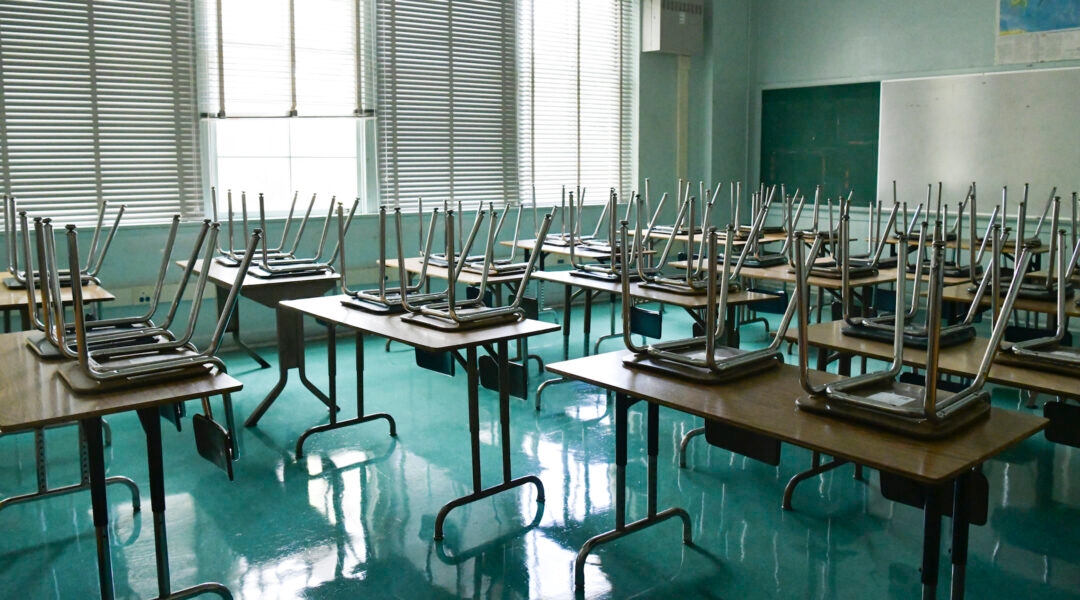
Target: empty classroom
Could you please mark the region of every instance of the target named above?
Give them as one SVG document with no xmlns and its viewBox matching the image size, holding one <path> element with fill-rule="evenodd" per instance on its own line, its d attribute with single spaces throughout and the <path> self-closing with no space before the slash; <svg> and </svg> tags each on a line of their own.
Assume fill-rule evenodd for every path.
<svg viewBox="0 0 1080 600">
<path fill-rule="evenodd" d="M 0 238 L 8 265 L 0 289 L 0 596 L 15 598 L 523 598 L 1080 598 L 1080 358 L 1072 318 L 1080 313 L 1080 118 L 1080 1 L 647 0 L 0 0 Z"/>
</svg>

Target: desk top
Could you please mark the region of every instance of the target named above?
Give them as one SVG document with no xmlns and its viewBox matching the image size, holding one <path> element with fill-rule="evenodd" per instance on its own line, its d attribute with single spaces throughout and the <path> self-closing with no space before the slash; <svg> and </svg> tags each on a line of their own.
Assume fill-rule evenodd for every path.
<svg viewBox="0 0 1080 600">
<path fill-rule="evenodd" d="M 432 352 L 447 351 L 520 338 L 560 330 L 559 324 L 526 319 L 516 322 L 496 326 L 460 331 L 444 331 L 403 321 L 399 315 L 381 315 L 343 306 L 341 301 L 350 297 L 345 295 L 283 301 L 278 307 L 300 312 L 318 319 L 363 332 L 377 335 Z"/>
<path fill-rule="evenodd" d="M 242 388 L 242 383 L 228 375 L 220 373 L 144 386 L 129 390 L 97 394 L 76 394 L 69 389 L 57 372 L 66 361 L 42 361 L 24 343 L 29 332 L 0 334 L 0 432 L 23 430 L 86 418 L 237 391 Z"/>
<path fill-rule="evenodd" d="M 26 289 L 10 289 L 0 283 L 0 309 L 16 308 L 29 306 L 29 301 Z M 85 302 L 97 302 L 114 300 L 115 296 L 97 284 L 91 284 L 83 287 L 83 297 Z M 66 305 L 71 303 L 71 288 L 61 288 L 61 299 Z M 40 305 L 41 300 L 40 292 L 37 298 Z"/>
<path fill-rule="evenodd" d="M 1055 300 L 1035 300 L 1017 297 L 1014 304 L 1014 310 L 1031 311 L 1046 314 L 1056 314 L 1057 309 Z M 949 285 L 943 288 L 942 300 L 959 302 L 969 305 L 974 298 L 974 294 L 968 291 L 970 283 L 955 285 Z M 1080 316 L 1080 306 L 1076 306 L 1074 293 L 1070 293 L 1065 304 L 1065 308 L 1067 316 Z M 980 305 L 989 306 L 992 299 L 988 292 L 982 299 Z"/>
<path fill-rule="evenodd" d="M 770 280 L 794 284 L 795 275 L 786 264 L 764 268 L 754 267 L 744 267 L 741 271 L 741 276 L 745 278 Z M 856 278 L 850 279 L 850 285 L 854 287 L 873 286 L 896 282 L 897 268 L 883 268 L 878 270 L 877 274 L 869 277 Z M 812 275 L 809 279 L 809 285 L 838 291 L 842 287 L 840 278 L 821 277 Z M 948 277 L 945 280 L 946 285 L 968 280 L 966 278 Z M 915 275 L 909 274 L 908 279 L 913 280 Z"/>
<path fill-rule="evenodd" d="M 791 271 L 787 263 L 764 268 L 758 267 L 743 267 L 740 273 L 743 278 L 760 279 L 795 284 L 795 273 Z M 864 286 L 872 286 L 896 282 L 896 268 L 889 269 L 879 269 L 877 274 L 869 277 L 850 279 L 850 285 L 855 287 Z M 841 279 L 810 275 L 809 280 L 809 285 L 830 289 L 841 289 Z"/>
<path fill-rule="evenodd" d="M 705 295 L 682 294 L 641 286 L 640 282 L 632 282 L 630 292 L 633 297 L 691 309 L 702 308 L 707 305 Z M 572 275 L 570 270 L 562 271 L 535 271 L 531 278 L 548 282 L 574 286 L 595 291 L 621 293 L 621 283 Z M 776 299 L 776 295 L 765 293 L 743 291 L 729 295 L 728 301 L 733 305 L 743 305 L 763 300 Z"/>
<path fill-rule="evenodd" d="M 592 261 L 600 260 L 605 261 L 610 259 L 610 252 L 605 252 L 583 247 L 579 245 L 574 250 L 575 259 L 580 258 Z M 543 244 L 540 251 L 546 254 L 553 254 L 569 256 L 570 252 L 569 246 L 550 244 Z M 519 240 L 516 247 L 529 251 L 535 250 L 535 240 L 530 239 L 526 240 Z M 502 245 L 510 247 L 514 246 L 513 241 L 502 241 Z"/>
<path fill-rule="evenodd" d="M 987 377 L 988 382 L 1050 394 L 1076 397 L 1080 388 L 1080 379 L 1070 376 L 1011 365 L 993 363 Z M 809 325 L 808 330 L 808 341 L 811 346 L 847 352 L 852 354 L 890 361 L 893 357 L 892 344 L 845 335 L 840 331 L 845 323 L 841 320 Z M 968 342 L 940 350 L 938 368 L 945 373 L 970 377 L 976 373 L 989 340 L 977 337 Z M 905 365 L 923 368 L 926 364 L 926 350 L 905 347 L 903 361 Z M 797 331 L 790 327 L 784 338 L 796 342 Z"/>
<path fill-rule="evenodd" d="M 519 283 L 522 279 L 522 271 L 509 275 L 488 275 L 486 284 L 493 285 L 512 283 Z M 458 279 L 459 283 L 467 285 L 480 285 L 483 276 L 479 273 L 463 270 Z M 405 258 L 405 269 L 408 273 L 419 274 L 423 267 L 423 260 L 419 257 Z M 449 272 L 447 268 L 429 264 L 427 268 L 427 276 L 444 280 L 448 279 Z M 389 276 L 396 280 L 398 265 L 398 259 L 387 259 L 386 264 Z"/>
<path fill-rule="evenodd" d="M 787 237 L 786 233 L 765 233 L 760 235 L 757 241 L 759 244 L 768 244 L 782 242 L 786 241 Z M 654 231 L 650 236 L 651 239 L 658 241 L 666 241 L 671 237 L 669 232 L 662 232 Z M 737 247 L 744 246 L 750 242 L 749 238 L 736 236 L 732 241 L 732 246 Z M 687 244 L 690 240 L 688 235 L 684 234 L 675 235 L 675 243 Z M 723 244 L 726 238 L 725 229 L 718 229 L 720 244 Z M 695 245 L 699 244 L 703 237 L 703 233 L 695 233 L 694 240 Z M 631 235 L 636 234 L 632 230 Z"/>
<path fill-rule="evenodd" d="M 920 440 L 872 428 L 848 421 L 801 411 L 795 406 L 795 399 L 805 394 L 799 383 L 797 366 L 787 365 L 723 385 L 707 385 L 624 367 L 621 361 L 629 352 L 618 351 L 546 365 L 549 371 L 695 415 L 720 421 L 803 447 L 931 484 L 948 481 L 1041 430 L 1047 424 L 1044 418 L 1000 409 L 991 409 L 989 418 L 943 440 Z M 816 383 L 822 383 L 837 376 L 814 371 L 811 378 Z"/>
<path fill-rule="evenodd" d="M 295 277 L 261 278 L 247 274 L 242 282 L 241 295 L 271 308 L 282 300 L 321 296 L 335 286 L 340 279 L 340 275 L 334 272 L 326 272 L 321 274 Z M 238 267 L 225 266 L 213 260 L 208 276 L 210 281 L 220 288 L 227 288 L 232 286 L 235 279 Z M 194 272 L 201 273 L 203 260 L 196 260 Z M 175 264 L 182 268 L 187 264 L 187 260 L 178 260 Z"/>
</svg>

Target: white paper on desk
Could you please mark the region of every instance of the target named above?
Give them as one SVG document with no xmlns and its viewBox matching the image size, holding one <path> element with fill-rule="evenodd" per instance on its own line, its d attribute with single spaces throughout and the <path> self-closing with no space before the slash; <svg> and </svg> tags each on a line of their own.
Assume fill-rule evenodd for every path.
<svg viewBox="0 0 1080 600">
<path fill-rule="evenodd" d="M 916 398 L 905 396 L 891 392 L 876 392 L 867 398 L 876 401 L 896 407 L 899 407 L 916 401 Z"/>
</svg>

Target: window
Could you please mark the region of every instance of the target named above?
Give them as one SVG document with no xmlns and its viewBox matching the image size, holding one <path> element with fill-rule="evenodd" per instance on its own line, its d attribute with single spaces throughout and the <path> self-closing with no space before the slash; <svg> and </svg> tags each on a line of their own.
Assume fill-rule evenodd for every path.
<svg viewBox="0 0 1080 600">
<path fill-rule="evenodd" d="M 515 4 L 499 0 L 377 0 L 378 70 L 377 84 L 379 161 L 382 202 L 411 207 L 419 200 L 474 203 L 516 200 L 519 191 L 516 154 Z"/>
<path fill-rule="evenodd" d="M 378 0 L 378 46 L 377 87 L 380 184 L 383 202 L 412 206 L 419 197 L 433 202 L 531 200 L 534 185 L 539 204 L 559 204 L 561 187 L 586 186 L 590 191 L 585 200 L 605 202 L 609 187 L 628 193 L 634 181 L 635 4 L 633 0 L 568 0 L 468 1 Z"/>
<path fill-rule="evenodd" d="M 125 222 L 164 221 L 177 212 L 191 216 L 201 214 L 202 209 L 195 85 L 194 20 L 190 4 L 183 0 L 43 0 L 35 2 L 0 2 L 0 139 L 0 186 L 18 199 L 20 207 L 39 215 L 56 217 L 63 222 L 93 223 L 100 200 L 129 206 Z"/>
<path fill-rule="evenodd" d="M 635 184 L 635 127 L 637 2 L 622 0 L 520 0 L 519 36 L 520 144 L 522 194 L 536 192 L 538 202 L 558 203 L 562 186 L 587 188 L 586 203 L 606 202 L 610 187 L 620 192 L 620 199 L 625 199 Z"/>
<path fill-rule="evenodd" d="M 219 190 L 222 201 L 229 189 L 238 203 L 240 191 L 247 191 L 250 209 L 261 191 L 266 195 L 268 213 L 281 214 L 288 209 L 295 191 L 308 198 L 314 193 L 327 202 L 334 195 L 348 206 L 354 197 L 366 197 L 373 128 L 370 104 L 373 98 L 369 56 L 372 44 L 370 3 L 365 0 L 200 0 L 200 46 L 204 59 L 200 105 L 206 118 L 207 147 L 211 150 L 207 176 Z"/>
</svg>

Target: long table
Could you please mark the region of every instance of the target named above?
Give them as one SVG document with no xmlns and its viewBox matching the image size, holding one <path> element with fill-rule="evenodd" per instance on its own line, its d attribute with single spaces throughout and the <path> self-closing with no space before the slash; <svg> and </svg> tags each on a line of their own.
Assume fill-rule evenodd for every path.
<svg viewBox="0 0 1080 600">
<path fill-rule="evenodd" d="M 1080 396 L 1080 388 L 1076 377 L 1006 364 L 992 363 L 987 376 L 987 382 L 1048 394 L 1075 397 Z M 894 355 L 891 343 L 844 335 L 841 330 L 845 323 L 841 320 L 810 325 L 807 329 L 809 345 L 826 350 L 890 361 Z M 972 378 L 977 372 L 980 362 L 989 343 L 987 338 L 977 337 L 966 343 L 940 349 L 938 367 L 942 373 Z M 921 368 L 926 366 L 926 349 L 904 347 L 902 360 L 905 365 Z M 789 330 L 784 338 L 793 341 L 798 341 L 795 330 Z M 818 367 L 822 368 L 823 364 L 819 362 Z"/>
<path fill-rule="evenodd" d="M 683 543 L 692 544 L 689 514 L 679 506 L 657 511 L 658 410 L 661 406 L 724 423 L 732 427 L 875 468 L 899 478 L 920 490 L 924 514 L 922 572 L 924 598 L 935 598 L 941 554 L 941 523 L 943 514 L 952 514 L 952 590 L 955 597 L 963 597 L 969 521 L 984 512 L 988 496 L 978 492 L 977 480 L 986 481 L 978 470 L 981 464 L 1041 430 L 1047 424 L 1044 418 L 992 408 L 989 417 L 947 439 L 930 441 L 909 438 L 846 421 L 799 411 L 794 400 L 804 394 L 798 379 L 798 368 L 788 365 L 727 384 L 708 385 L 629 368 L 622 363 L 628 352 L 613 352 L 548 365 L 548 370 L 569 378 L 586 382 L 616 393 L 615 422 L 616 465 L 615 528 L 591 538 L 581 547 L 575 562 L 575 585 L 579 592 L 584 589 L 584 562 L 595 547 L 674 517 L 683 521 Z M 627 409 L 638 400 L 647 401 L 648 515 L 634 522 L 626 523 Z M 837 376 L 814 371 L 811 380 L 821 384 Z"/>
<path fill-rule="evenodd" d="M 1037 300 L 1029 298 L 1018 297 L 1014 304 L 1014 310 L 1035 312 L 1055 316 L 1057 311 L 1056 300 Z M 969 290 L 971 284 L 957 284 L 944 287 L 942 293 L 942 300 L 948 302 L 957 302 L 969 306 L 974 299 L 974 293 Z M 1065 311 L 1067 316 L 1080 316 L 1080 308 L 1075 301 L 1074 293 L 1070 292 L 1065 303 Z M 988 291 L 981 300 L 980 305 L 989 306 L 993 299 Z"/>
<path fill-rule="evenodd" d="M 471 447 L 473 490 L 470 494 L 450 501 L 442 507 L 435 521 L 435 540 L 442 540 L 444 520 L 452 509 L 528 483 L 534 484 L 538 489 L 537 502 L 543 502 L 544 490 L 539 478 L 533 475 L 512 478 L 510 459 L 509 366 L 508 341 L 558 330 L 558 325 L 528 319 L 495 326 L 457 331 L 446 331 L 404 321 L 399 315 L 372 314 L 342 305 L 346 295 L 284 301 L 277 305 L 280 377 L 278 384 L 247 419 L 246 426 L 254 426 L 285 387 L 289 370 L 297 368 L 304 378 L 303 317 L 310 316 L 328 325 L 329 331 L 328 348 L 329 394 L 325 399 L 330 408 L 330 423 L 309 428 L 299 438 L 296 445 L 296 456 L 303 456 L 303 444 L 311 435 L 380 419 L 388 422 L 391 435 L 396 435 L 396 421 L 387 413 L 366 414 L 364 407 L 365 390 L 363 384 L 364 357 L 363 340 L 365 335 L 374 335 L 400 342 L 431 353 L 451 352 L 463 365 L 467 373 L 468 414 Z M 496 361 L 500 416 L 503 479 L 501 483 L 484 488 L 481 476 L 479 393 L 482 374 L 478 351 L 484 348 Z M 356 341 L 357 417 L 339 422 L 334 415 L 337 406 L 336 377 L 336 327 L 342 327 L 356 332 Z"/>
<path fill-rule="evenodd" d="M 499 275 L 489 274 L 486 280 L 486 285 L 492 288 L 498 293 L 500 287 L 504 285 L 511 285 L 519 283 L 522 278 L 522 273 L 518 272 L 510 275 Z M 477 286 L 485 281 L 481 273 L 466 270 L 462 270 L 457 280 L 461 284 L 472 286 Z M 419 274 L 424 270 L 423 259 L 419 257 L 404 258 L 404 270 L 411 275 Z M 430 277 L 445 280 L 449 278 L 449 272 L 447 268 L 429 264 L 426 269 L 426 275 Z M 386 259 L 386 267 L 392 276 L 398 272 L 399 259 Z M 495 298 L 495 304 L 501 304 L 501 297 Z"/>
<path fill-rule="evenodd" d="M 11 311 L 19 312 L 21 330 L 31 329 L 29 314 L 29 301 L 27 289 L 11 289 L 0 284 L 0 311 L 4 316 L 4 332 L 11 332 Z M 115 296 L 99 285 L 93 283 L 83 286 L 83 301 L 92 304 L 96 307 L 102 302 L 115 300 Z M 66 305 L 70 305 L 72 300 L 70 287 L 61 289 L 61 301 Z M 40 302 L 40 292 L 37 300 Z"/>
<path fill-rule="evenodd" d="M 137 412 L 146 437 L 150 493 L 154 527 L 158 589 L 160 598 L 180 598 L 209 593 L 231 599 L 231 593 L 220 583 L 203 583 L 175 592 L 171 591 L 165 513 L 164 475 L 159 407 L 186 400 L 233 393 L 241 389 L 243 384 L 226 374 L 218 373 L 93 395 L 73 393 L 61 379 L 58 370 L 68 361 L 43 361 L 25 347 L 27 332 L 0 335 L 0 433 L 34 430 L 58 424 L 78 422 L 86 447 L 90 494 L 97 546 L 98 570 L 101 598 L 110 599 L 114 597 L 106 489 L 105 462 L 103 446 L 102 419 L 105 415 L 133 410 Z"/>
<path fill-rule="evenodd" d="M 564 285 L 563 319 L 564 359 L 568 358 L 568 350 L 571 325 L 571 303 L 574 287 L 584 291 L 585 296 L 584 335 L 586 354 L 588 353 L 592 301 L 596 294 L 605 293 L 616 295 L 621 293 L 621 282 L 603 280 L 592 277 L 576 275 L 574 271 L 536 271 L 531 278 L 541 281 Z M 687 311 L 700 325 L 704 322 L 700 311 L 707 306 L 706 296 L 699 294 L 682 294 L 642 285 L 640 282 L 631 282 L 630 287 L 630 294 L 633 298 L 680 307 Z M 727 322 L 732 325 L 727 329 L 729 337 L 727 345 L 738 346 L 738 329 L 735 325 L 735 311 L 737 307 L 777 298 L 772 294 L 748 291 L 729 294 L 728 303 Z"/>
<path fill-rule="evenodd" d="M 335 287 L 342 276 L 331 271 L 315 275 L 262 278 L 247 274 L 242 281 L 240 292 L 241 296 L 272 309 L 283 300 L 320 296 Z M 211 262 L 208 278 L 215 285 L 217 306 L 220 311 L 236 278 L 238 267 L 222 265 L 215 260 Z M 237 345 L 263 368 L 269 368 L 271 365 L 240 339 L 240 306 L 237 302 L 226 330 Z M 195 264 L 194 271 L 197 275 L 202 272 L 203 262 L 200 258 Z M 185 259 L 175 263 L 182 268 L 188 263 Z"/>
</svg>

